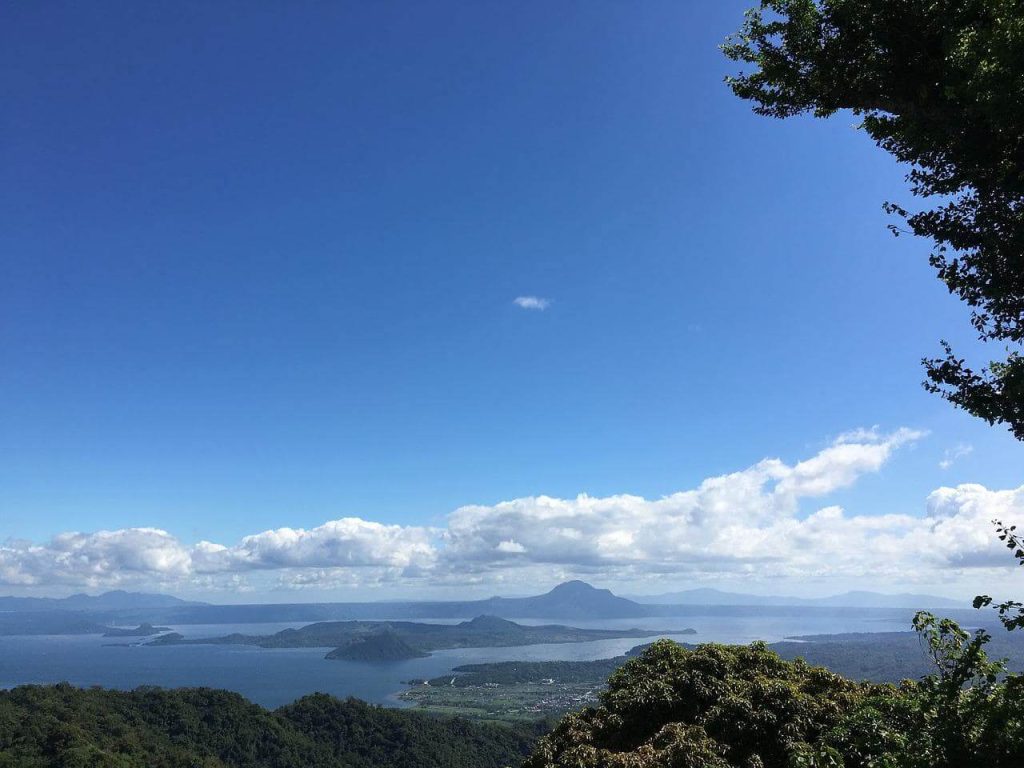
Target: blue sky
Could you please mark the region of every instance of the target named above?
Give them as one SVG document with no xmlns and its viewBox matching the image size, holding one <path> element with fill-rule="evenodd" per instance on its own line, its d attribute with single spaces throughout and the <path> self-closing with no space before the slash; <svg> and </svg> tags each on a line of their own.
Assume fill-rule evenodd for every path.
<svg viewBox="0 0 1024 768">
<path fill-rule="evenodd" d="M 730 66 L 715 47 L 740 21 L 746 2 L 536 2 L 6 4 L 0 11 L 0 538 L 22 565 L 25 548 L 64 532 L 158 528 L 188 546 L 203 539 L 227 546 L 269 528 L 309 529 L 345 517 L 405 528 L 446 529 L 454 509 L 538 496 L 666 496 L 776 456 L 791 467 L 825 450 L 844 432 L 879 425 L 874 444 L 902 427 L 929 433 L 904 442 L 881 464 L 788 513 L 802 518 L 829 503 L 858 516 L 925 515 L 929 493 L 969 483 L 1007 492 L 1020 486 L 1023 448 L 1006 433 L 975 421 L 922 390 L 920 358 L 936 352 L 940 337 L 971 349 L 967 312 L 943 290 L 926 261 L 927 243 L 889 235 L 882 200 L 910 201 L 900 169 L 843 115 L 829 121 L 759 119 L 721 83 Z M 550 556 L 543 571 L 489 569 L 478 588 L 580 572 L 622 584 L 654 579 L 636 559 L 627 573 Z M 8 578 L 7 591 L 63 592 L 124 581 L 50 576 Z M 343 558 L 309 566 L 333 575 L 313 590 L 317 595 L 358 592 L 362 571 Z M 396 593 L 433 593 L 448 584 L 407 571 L 372 582 Z M 112 569 L 183 592 L 203 585 L 115 562 Z M 653 587 L 703 584 L 709 575 L 661 570 Z M 850 574 L 807 590 L 861 584 Z M 545 309 L 519 307 L 516 297 L 545 298 Z M 955 593 L 971 576 L 935 588 Z M 806 582 L 793 575 L 784 585 L 799 592 Z"/>
</svg>

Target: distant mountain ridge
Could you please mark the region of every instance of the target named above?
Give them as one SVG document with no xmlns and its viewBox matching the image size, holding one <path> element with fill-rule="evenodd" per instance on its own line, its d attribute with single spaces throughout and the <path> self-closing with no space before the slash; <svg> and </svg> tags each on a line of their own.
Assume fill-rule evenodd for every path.
<svg viewBox="0 0 1024 768">
<path fill-rule="evenodd" d="M 902 593 L 898 594 L 889 594 L 866 591 L 853 591 L 821 598 L 804 598 L 788 596 L 767 596 L 728 592 L 710 588 L 697 588 L 683 591 L 649 596 L 632 596 L 632 600 L 645 605 L 730 606 L 789 606 L 855 608 L 912 608 L 916 609 L 943 608 L 968 608 L 970 603 L 932 595 Z"/>
<path fill-rule="evenodd" d="M 653 617 L 667 615 L 660 607 L 640 604 L 580 581 L 561 583 L 543 595 L 509 598 L 496 596 L 479 600 L 461 601 L 431 601 L 224 605 L 181 606 L 159 611 L 127 611 L 120 617 L 125 621 L 161 623 L 165 624 L 252 623 L 287 621 L 390 620 L 443 619 L 459 619 L 483 615 L 508 619 L 554 619 L 568 621 L 576 620 Z"/>
<path fill-rule="evenodd" d="M 480 616 L 565 622 L 688 616 L 703 612 L 719 613 L 749 608 L 763 610 L 792 611 L 804 608 L 919 610 L 969 610 L 969 604 L 930 595 L 887 595 L 870 592 L 852 592 L 825 598 L 803 598 L 732 593 L 707 588 L 630 599 L 575 579 L 558 585 L 544 594 L 525 597 L 492 597 L 480 600 L 440 601 L 299 603 L 221 605 L 186 601 L 167 595 L 115 591 L 96 596 L 75 595 L 65 598 L 0 598 L 0 636 L 23 634 L 86 634 L 107 632 L 112 626 L 222 624 L 235 623 L 422 620 L 463 619 Z"/>
<path fill-rule="evenodd" d="M 47 611 L 56 610 L 79 611 L 93 611 L 97 612 L 131 610 L 143 608 L 167 608 L 183 606 L 196 606 L 209 605 L 208 603 L 188 601 L 165 594 L 130 592 L 122 590 L 113 590 L 94 596 L 82 593 L 72 595 L 65 598 L 45 598 L 0 596 L 0 611 Z"/>
</svg>

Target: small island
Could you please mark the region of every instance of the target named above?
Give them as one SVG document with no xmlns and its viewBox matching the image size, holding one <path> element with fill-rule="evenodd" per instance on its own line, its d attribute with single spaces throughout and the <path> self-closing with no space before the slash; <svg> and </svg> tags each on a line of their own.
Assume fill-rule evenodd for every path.
<svg viewBox="0 0 1024 768">
<path fill-rule="evenodd" d="M 441 624 L 399 621 L 347 621 L 319 622 L 295 629 L 286 629 L 271 635 L 247 635 L 235 633 L 219 637 L 185 638 L 179 633 L 163 634 L 144 644 L 151 646 L 198 644 L 234 644 L 253 645 L 264 648 L 333 648 L 326 658 L 360 660 L 396 660 L 400 658 L 417 658 L 407 653 L 423 654 L 442 649 L 498 647 L 559 643 L 572 643 L 625 638 L 648 638 L 673 634 L 687 634 L 693 630 L 665 632 L 643 629 L 600 629 L 578 628 L 560 625 L 522 625 L 499 617 L 483 615 L 457 624 Z M 392 636 L 385 641 L 381 636 Z"/>
<path fill-rule="evenodd" d="M 148 637 L 170 631 L 170 627 L 157 627 L 147 622 L 141 624 L 135 628 L 110 628 L 101 636 L 106 637 Z"/>
<path fill-rule="evenodd" d="M 344 660 L 376 663 L 406 660 L 426 657 L 431 655 L 414 648 L 392 632 L 383 632 L 355 639 L 349 644 L 336 648 L 328 653 L 325 658 L 335 660 Z"/>
<path fill-rule="evenodd" d="M 185 644 L 187 642 L 185 636 L 177 632 L 169 632 L 171 633 L 164 634 L 145 644 L 145 645 L 150 646 Z"/>
</svg>

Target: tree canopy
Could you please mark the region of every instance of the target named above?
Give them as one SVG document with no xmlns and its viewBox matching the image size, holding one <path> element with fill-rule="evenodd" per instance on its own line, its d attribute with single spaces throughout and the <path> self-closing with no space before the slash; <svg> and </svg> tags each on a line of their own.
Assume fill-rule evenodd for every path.
<svg viewBox="0 0 1024 768">
<path fill-rule="evenodd" d="M 938 620 L 921 613 L 916 625 L 935 663 L 937 672 L 919 683 L 905 682 L 899 686 L 853 682 L 799 660 L 786 662 L 759 642 L 745 647 L 707 644 L 692 650 L 661 640 L 614 673 L 598 707 L 567 716 L 539 745 L 523 768 L 826 768 L 963 768 L 969 766 L 1008 768 L 1024 765 L 1024 691 L 1019 676 L 999 680 L 1005 669 L 985 656 L 983 637 L 970 635 L 948 620 Z"/>
<path fill-rule="evenodd" d="M 994 521 L 998 530 L 999 538 L 1012 553 L 1019 565 L 1024 566 L 1024 538 L 1016 533 L 1017 525 L 1006 525 L 999 521 Z M 1009 631 L 1024 627 L 1024 603 L 1013 600 L 1007 600 L 996 606 L 1000 620 Z M 993 599 L 986 595 L 975 597 L 974 608 L 984 608 L 993 604 Z"/>
<path fill-rule="evenodd" d="M 179 768 L 501 768 L 519 763 L 537 736 L 535 728 L 476 724 L 462 719 L 442 718 L 373 706 L 353 699 L 341 700 L 322 694 L 310 695 L 271 713 L 236 694 L 222 690 L 142 688 L 129 692 L 77 688 L 63 684 L 55 686 L 24 686 L 0 692 L 0 768 Z"/>
<path fill-rule="evenodd" d="M 822 118 L 847 109 L 862 117 L 862 128 L 879 146 L 910 167 L 908 178 L 913 195 L 931 200 L 931 207 L 913 211 L 897 203 L 886 203 L 886 210 L 903 218 L 909 231 L 935 243 L 929 260 L 948 289 L 971 307 L 972 323 L 981 340 L 1000 347 L 999 359 L 973 368 L 944 341 L 940 356 L 925 359 L 927 388 L 991 424 L 1005 423 L 1018 439 L 1024 440 L 1024 93 L 1024 4 L 1019 0 L 762 0 L 759 8 L 749 11 L 741 29 L 722 46 L 729 59 L 756 67 L 726 80 L 736 95 L 752 102 L 756 113 L 781 119 L 806 112 Z"/>
</svg>

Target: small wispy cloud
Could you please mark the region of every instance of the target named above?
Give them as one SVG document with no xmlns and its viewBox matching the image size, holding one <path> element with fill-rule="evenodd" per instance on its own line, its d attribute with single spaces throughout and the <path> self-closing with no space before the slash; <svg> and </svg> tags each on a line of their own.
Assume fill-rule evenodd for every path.
<svg viewBox="0 0 1024 768">
<path fill-rule="evenodd" d="M 973 452 L 973 446 L 968 444 L 959 444 L 953 448 L 945 450 L 943 458 L 938 465 L 943 470 L 949 469 L 958 459 L 968 456 Z"/>
<path fill-rule="evenodd" d="M 519 296 L 514 299 L 514 304 L 523 309 L 529 310 L 544 311 L 550 306 L 551 302 L 549 299 L 533 296 Z"/>
</svg>

